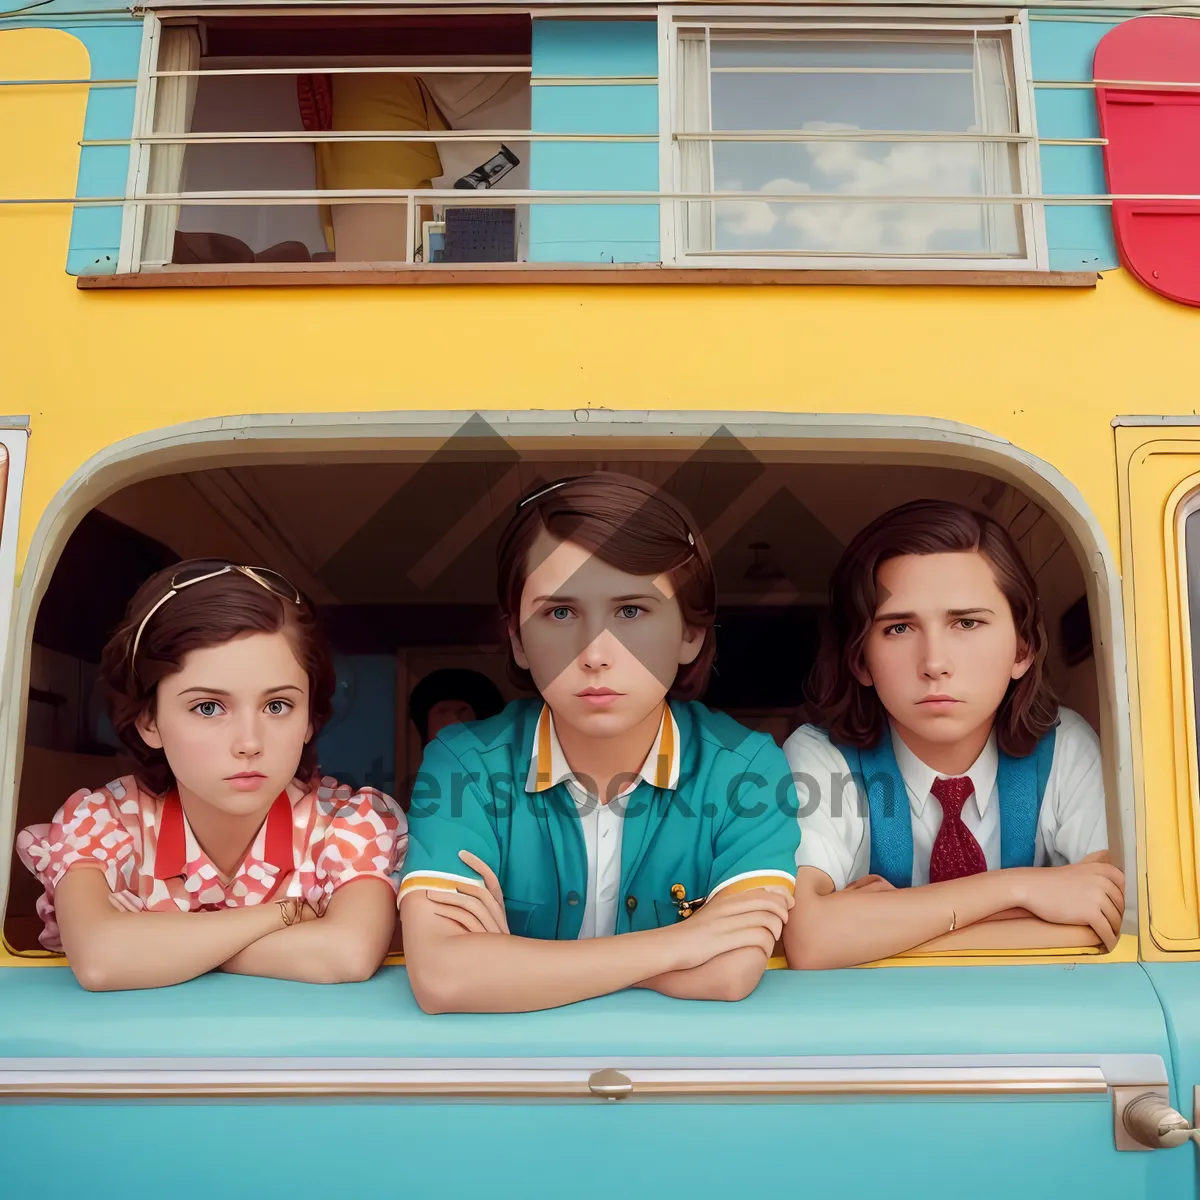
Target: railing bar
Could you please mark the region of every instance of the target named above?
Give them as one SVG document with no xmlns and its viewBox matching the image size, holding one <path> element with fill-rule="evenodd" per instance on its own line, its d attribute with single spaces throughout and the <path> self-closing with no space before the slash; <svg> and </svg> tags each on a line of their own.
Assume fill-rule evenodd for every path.
<svg viewBox="0 0 1200 1200">
<path fill-rule="evenodd" d="M 496 131 L 480 130 L 419 131 L 294 131 L 237 133 L 147 134 L 136 138 L 84 139 L 77 144 L 86 147 L 134 145 L 210 145 L 344 143 L 419 143 L 458 142 L 469 143 L 502 141 L 523 142 L 658 142 L 658 134 L 609 134 L 532 132 L 527 130 Z"/>
<path fill-rule="evenodd" d="M 1144 81 L 1120 80 L 1064 81 L 1060 80 L 1036 80 L 1032 82 L 1035 88 L 1052 89 L 1078 89 L 1089 90 L 1097 88 L 1151 90 L 1165 90 L 1180 89 L 1200 91 L 1200 80 L 1191 82 Z"/>
<path fill-rule="evenodd" d="M 56 79 L 0 80 L 0 87 L 40 87 L 63 86 L 115 87 L 134 87 L 138 84 L 138 79 L 95 79 L 62 78 Z"/>
<path fill-rule="evenodd" d="M 675 132 L 672 136 L 677 140 L 728 142 L 773 142 L 840 141 L 961 143 L 965 144 L 990 143 L 1031 143 L 1035 140 L 1032 135 L 1012 133 L 988 134 L 859 130 L 801 130 L 759 131 L 724 130 L 707 132 Z"/>
<path fill-rule="evenodd" d="M 752 67 L 710 67 L 710 74 L 806 74 L 825 75 L 836 74 L 859 75 L 973 75 L 972 68 L 911 68 L 889 67 L 846 67 L 824 66 L 798 67 L 774 66 L 756 66 Z"/>
<path fill-rule="evenodd" d="M 400 65 L 396 66 L 350 66 L 267 68 L 229 68 L 147 72 L 150 78 L 202 78 L 246 76 L 361 74 L 532 74 L 532 65 L 484 65 L 470 66 Z"/>
<path fill-rule="evenodd" d="M 659 83 L 659 75 L 632 75 L 630 76 L 543 76 L 535 77 L 530 80 L 530 87 L 549 86 L 631 86 L 653 85 Z"/>
<path fill-rule="evenodd" d="M 961 204 L 980 206 L 1042 204 L 1076 206 L 1139 203 L 1194 206 L 1200 203 L 1200 194 L 987 194 L 953 195 L 725 192 L 701 192 L 679 193 L 621 191 L 593 192 L 490 190 L 466 195 L 460 190 L 441 189 L 407 190 L 374 189 L 365 191 L 242 193 L 171 193 L 94 197 L 36 197 L 0 198 L 0 206 L 68 204 L 83 207 L 133 205 L 235 206 L 240 205 L 315 205 L 407 202 L 411 198 L 419 201 L 471 207 L 506 207 L 545 203 L 590 204 L 652 204 L 688 202 L 724 203 L 750 201 L 775 204 L 818 203 L 894 205 L 899 204 Z"/>
</svg>

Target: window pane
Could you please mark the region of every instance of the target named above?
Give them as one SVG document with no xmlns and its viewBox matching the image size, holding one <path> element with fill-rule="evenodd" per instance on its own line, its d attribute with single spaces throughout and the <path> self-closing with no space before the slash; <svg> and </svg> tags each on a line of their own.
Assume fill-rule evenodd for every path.
<svg viewBox="0 0 1200 1200">
<path fill-rule="evenodd" d="M 796 130 L 837 128 L 924 132 L 967 132 L 978 126 L 973 75 L 927 75 L 723 74 L 712 75 L 712 126 L 714 130 Z"/>
<path fill-rule="evenodd" d="M 997 143 L 985 144 L 826 142 L 773 144 L 727 142 L 714 144 L 715 190 L 860 195 L 966 195 L 1017 192 L 1016 148 Z M 954 253 L 1014 256 L 1024 253 L 1022 223 L 1011 205 L 818 203 L 798 204 L 734 201 L 717 205 L 716 249 L 736 251 L 781 249 L 853 253 Z"/>
<path fill-rule="evenodd" d="M 1006 194 L 1016 192 L 1016 147 L 1003 143 L 824 141 L 801 142 L 714 142 L 713 147 L 715 191 L 764 191 L 902 195 L 937 195 Z"/>
<path fill-rule="evenodd" d="M 713 203 L 716 214 L 716 252 L 769 254 L 801 251 L 814 255 L 920 257 L 924 255 L 986 258 L 1019 257 L 1024 254 L 1020 211 L 1015 205 L 917 204 L 772 204 L 760 201 L 730 201 Z"/>
<path fill-rule="evenodd" d="M 760 39 L 713 39 L 711 46 L 713 67 L 815 67 L 834 68 L 857 67 L 923 69 L 958 69 L 970 71 L 973 65 L 973 48 L 970 36 L 954 40 L 948 39 L 935 42 L 886 41 L 869 34 L 871 40 L 823 39 L 813 33 L 792 39 L 782 36 Z"/>
</svg>

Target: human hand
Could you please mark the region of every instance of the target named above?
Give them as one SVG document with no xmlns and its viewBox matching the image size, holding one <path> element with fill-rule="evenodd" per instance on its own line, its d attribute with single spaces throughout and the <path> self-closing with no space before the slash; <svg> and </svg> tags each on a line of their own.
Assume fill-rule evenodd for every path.
<svg viewBox="0 0 1200 1200">
<path fill-rule="evenodd" d="M 1059 867 L 1019 868 L 1020 895 L 1018 905 L 1044 921 L 1058 924 L 1090 926 L 1110 951 L 1119 939 L 1124 903 L 1124 874 L 1108 861 L 1106 852 L 1097 852 L 1078 863 Z"/>
<path fill-rule="evenodd" d="M 118 892 L 109 892 L 108 897 L 110 905 L 118 911 L 137 913 L 145 911 L 144 901 L 138 896 L 129 892 L 122 891 Z"/>
<path fill-rule="evenodd" d="M 779 939 L 794 901 L 791 891 L 769 887 L 759 887 L 739 892 L 721 892 L 670 931 L 676 935 L 680 958 L 673 969 L 688 969 L 699 966 L 724 953 L 748 947 L 758 947 L 769 959 Z"/>
<path fill-rule="evenodd" d="M 893 885 L 882 876 L 875 874 L 868 874 L 850 882 L 842 890 L 846 892 L 860 890 L 873 892 L 889 890 L 895 890 Z"/>
<path fill-rule="evenodd" d="M 460 851 L 459 859 L 479 874 L 483 881 L 483 888 L 470 888 L 460 885 L 453 891 L 427 890 L 426 894 L 439 914 L 452 920 L 467 932 L 509 934 L 505 912 L 503 894 L 496 875 L 484 861 L 468 851 Z"/>
</svg>

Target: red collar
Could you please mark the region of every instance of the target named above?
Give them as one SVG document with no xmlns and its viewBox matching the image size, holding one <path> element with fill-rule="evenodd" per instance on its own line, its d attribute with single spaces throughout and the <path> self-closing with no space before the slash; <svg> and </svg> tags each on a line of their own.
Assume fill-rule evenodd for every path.
<svg viewBox="0 0 1200 1200">
<path fill-rule="evenodd" d="M 172 788 L 165 796 L 159 818 L 159 833 L 155 861 L 154 879 L 161 880 L 182 876 L 186 869 L 186 831 L 183 807 L 176 788 Z M 286 788 L 272 804 L 266 819 L 264 860 L 281 871 L 295 869 L 292 828 L 292 803 Z"/>
</svg>

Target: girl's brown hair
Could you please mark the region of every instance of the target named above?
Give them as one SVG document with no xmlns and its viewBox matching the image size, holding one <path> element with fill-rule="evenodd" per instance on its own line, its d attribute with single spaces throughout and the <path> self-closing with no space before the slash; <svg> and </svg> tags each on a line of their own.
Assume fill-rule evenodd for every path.
<svg viewBox="0 0 1200 1200">
<path fill-rule="evenodd" d="M 637 478 L 617 473 L 598 472 L 544 486 L 522 502 L 500 538 L 497 554 L 497 588 L 501 612 L 510 625 L 519 621 L 521 594 L 530 569 L 529 554 L 541 528 L 557 539 L 570 541 L 586 549 L 606 564 L 634 576 L 670 575 L 685 625 L 704 632 L 702 647 L 694 662 L 681 666 L 667 694 L 674 699 L 693 700 L 704 694 L 715 655 L 716 582 L 708 550 L 685 509 L 662 491 Z M 531 675 L 510 658 L 509 674 L 522 689 L 536 690 Z"/>
<path fill-rule="evenodd" d="M 131 660 L 135 636 L 147 614 L 171 589 L 171 580 L 204 567 L 219 571 L 225 560 L 189 560 L 158 572 L 143 584 L 128 605 L 124 620 L 108 640 L 101 658 L 101 674 L 112 726 L 135 760 L 135 773 L 141 785 L 160 795 L 174 782 L 163 751 L 146 745 L 136 727 L 143 714 L 154 714 L 158 682 L 179 671 L 187 653 L 224 644 L 246 634 L 283 632 L 309 680 L 309 715 L 314 732 L 304 749 L 295 775 L 307 781 L 317 772 L 316 736 L 331 715 L 335 675 L 330 649 L 309 602 L 301 595 L 299 604 L 283 598 L 235 570 L 181 589 L 148 618 L 137 647 L 136 663 Z"/>
<path fill-rule="evenodd" d="M 835 742 L 863 749 L 877 744 L 887 728 L 887 716 L 874 688 L 861 684 L 854 675 L 863 668 L 863 648 L 878 609 L 877 570 L 882 563 L 899 556 L 977 551 L 985 557 L 1010 607 L 1019 643 L 1034 659 L 1022 678 L 1011 681 L 994 721 L 999 749 L 1016 756 L 1028 755 L 1058 718 L 1058 703 L 1043 675 L 1047 641 L 1036 584 L 1008 533 L 995 520 L 952 502 L 921 500 L 905 504 L 882 515 L 859 532 L 843 553 L 831 579 L 829 616 L 808 689 L 817 719 Z"/>
</svg>

